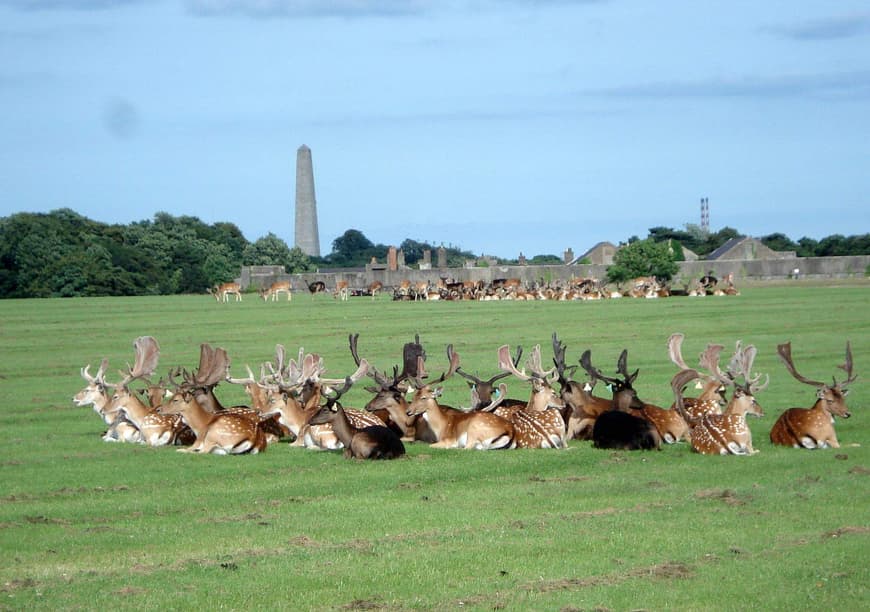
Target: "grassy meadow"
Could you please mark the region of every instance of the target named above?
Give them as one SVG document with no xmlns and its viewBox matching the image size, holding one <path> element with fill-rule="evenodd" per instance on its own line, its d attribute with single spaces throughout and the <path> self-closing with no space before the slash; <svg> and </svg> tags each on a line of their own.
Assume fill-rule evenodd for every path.
<svg viewBox="0 0 870 612">
<path fill-rule="evenodd" d="M 0 432 L 0 609 L 243 609 L 426 610 L 459 609 L 623 610 L 866 609 L 870 596 L 870 284 L 748 286 L 740 297 L 582 302 L 396 303 L 359 297 L 342 304 L 327 296 L 296 295 L 292 302 L 265 303 L 250 294 L 240 303 L 218 304 L 209 296 L 0 301 Z M 90 408 L 74 408 L 70 398 L 84 385 L 79 368 L 109 358 L 111 382 L 133 358 L 132 340 L 139 335 L 155 335 L 161 346 L 160 374 L 177 365 L 195 368 L 203 341 L 228 349 L 236 377 L 272 358 L 276 342 L 295 355 L 299 346 L 323 356 L 330 377 L 342 377 L 355 369 L 347 347 L 348 333 L 360 333 L 359 352 L 382 371 L 400 362 L 402 345 L 419 332 L 433 376 L 446 368 L 445 346 L 452 342 L 466 370 L 484 377 L 495 374 L 498 345 L 540 345 L 549 364 L 553 331 L 566 343 L 571 364 L 589 347 L 595 366 L 613 373 L 620 350 L 627 347 L 629 369 L 641 368 L 635 387 L 646 402 L 671 405 L 670 379 L 676 370 L 667 357 L 666 340 L 676 330 L 686 334 L 683 351 L 690 365 L 709 341 L 732 347 L 737 339 L 759 347 L 754 370 L 771 374 L 770 386 L 758 396 L 766 416 L 748 421 L 759 453 L 749 457 L 699 457 L 682 442 L 657 452 L 607 452 L 575 440 L 567 450 L 482 452 L 435 450 L 419 443 L 408 446 L 408 457 L 390 462 L 348 462 L 338 453 L 306 451 L 280 442 L 258 456 L 196 456 L 165 448 L 102 442 L 103 423 Z M 847 339 L 851 340 L 857 379 L 848 398 L 853 418 L 836 422 L 841 449 L 806 451 L 771 446 L 767 432 L 785 407 L 812 405 L 815 391 L 791 378 L 775 354 L 777 344 L 791 339 L 796 367 L 805 376 L 823 381 L 839 374 Z M 456 376 L 445 383 L 445 404 L 469 405 L 468 385 Z M 225 404 L 245 402 L 242 389 L 223 383 L 216 391 Z M 346 397 L 345 405 L 362 405 L 370 396 L 359 384 Z M 528 396 L 526 384 L 508 380 L 511 397 Z"/>
</svg>

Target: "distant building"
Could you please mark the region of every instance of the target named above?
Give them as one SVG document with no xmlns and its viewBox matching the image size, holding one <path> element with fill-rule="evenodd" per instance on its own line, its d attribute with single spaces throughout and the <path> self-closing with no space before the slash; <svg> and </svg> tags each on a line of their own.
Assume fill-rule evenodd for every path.
<svg viewBox="0 0 870 612">
<path fill-rule="evenodd" d="M 568 262 L 567 265 L 573 265 L 581 262 L 596 265 L 609 265 L 613 264 L 614 258 L 617 251 L 618 247 L 610 242 L 604 241 L 598 243 L 586 252 Z"/>
<path fill-rule="evenodd" d="M 747 237 L 738 237 L 730 240 L 725 243 L 706 257 L 707 260 L 725 261 L 728 260 L 765 260 L 794 259 L 797 253 L 793 251 L 774 251 L 755 238 Z"/>
</svg>

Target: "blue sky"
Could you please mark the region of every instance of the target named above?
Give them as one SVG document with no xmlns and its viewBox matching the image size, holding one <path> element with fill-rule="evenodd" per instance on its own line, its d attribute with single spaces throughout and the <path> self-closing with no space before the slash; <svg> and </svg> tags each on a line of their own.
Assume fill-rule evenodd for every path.
<svg viewBox="0 0 870 612">
<path fill-rule="evenodd" d="M 251 241 L 272 231 L 292 245 L 296 149 L 306 143 L 313 151 L 322 253 L 347 229 L 358 229 L 376 243 L 397 244 L 406 238 L 454 245 L 477 253 L 508 257 L 585 250 L 601 240 L 617 242 L 659 225 L 680 228 L 700 221 L 700 197 L 709 198 L 712 229 L 730 226 L 756 237 L 779 230 L 794 238 L 870 232 L 870 6 L 864 1 L 735 1 L 725 2 L 613 0 L 0 0 L 0 215 L 68 207 L 98 221 L 123 223 L 152 218 L 156 211 L 236 223 Z"/>
</svg>

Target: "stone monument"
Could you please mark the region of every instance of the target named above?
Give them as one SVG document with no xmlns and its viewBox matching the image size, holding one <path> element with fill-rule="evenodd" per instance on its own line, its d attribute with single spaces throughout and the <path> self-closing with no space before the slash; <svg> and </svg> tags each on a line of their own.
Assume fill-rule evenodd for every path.
<svg viewBox="0 0 870 612">
<path fill-rule="evenodd" d="M 295 246 L 308 256 L 320 257 L 320 250 L 313 170 L 311 151 L 309 147 L 303 144 L 297 151 L 296 179 L 295 218 Z"/>
</svg>

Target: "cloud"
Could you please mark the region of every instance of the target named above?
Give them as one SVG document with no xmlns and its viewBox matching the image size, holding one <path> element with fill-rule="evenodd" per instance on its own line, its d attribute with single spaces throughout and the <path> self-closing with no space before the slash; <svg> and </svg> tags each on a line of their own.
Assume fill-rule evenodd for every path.
<svg viewBox="0 0 870 612">
<path fill-rule="evenodd" d="M 870 34 L 870 15 L 851 15 L 853 16 L 838 17 L 809 21 L 794 25 L 773 27 L 767 30 L 790 39 L 802 41 L 833 40 L 856 37 Z"/>
<path fill-rule="evenodd" d="M 719 78 L 700 81 L 674 81 L 642 84 L 581 91 L 582 95 L 589 96 L 655 98 L 777 98 L 816 97 L 846 99 L 857 97 L 866 97 L 870 92 L 870 70 L 852 72 L 804 75 L 786 75 L 766 77 Z"/>
<path fill-rule="evenodd" d="M 186 0 L 187 7 L 193 14 L 201 16 L 242 15 L 261 18 L 282 17 L 336 17 L 399 16 L 419 14 L 438 3 L 425 0 Z"/>
<path fill-rule="evenodd" d="M 8 6 L 14 9 L 29 11 L 71 10 L 79 11 L 104 10 L 123 7 L 136 4 L 141 4 L 145 0 L 0 0 L 0 6 Z"/>
</svg>

